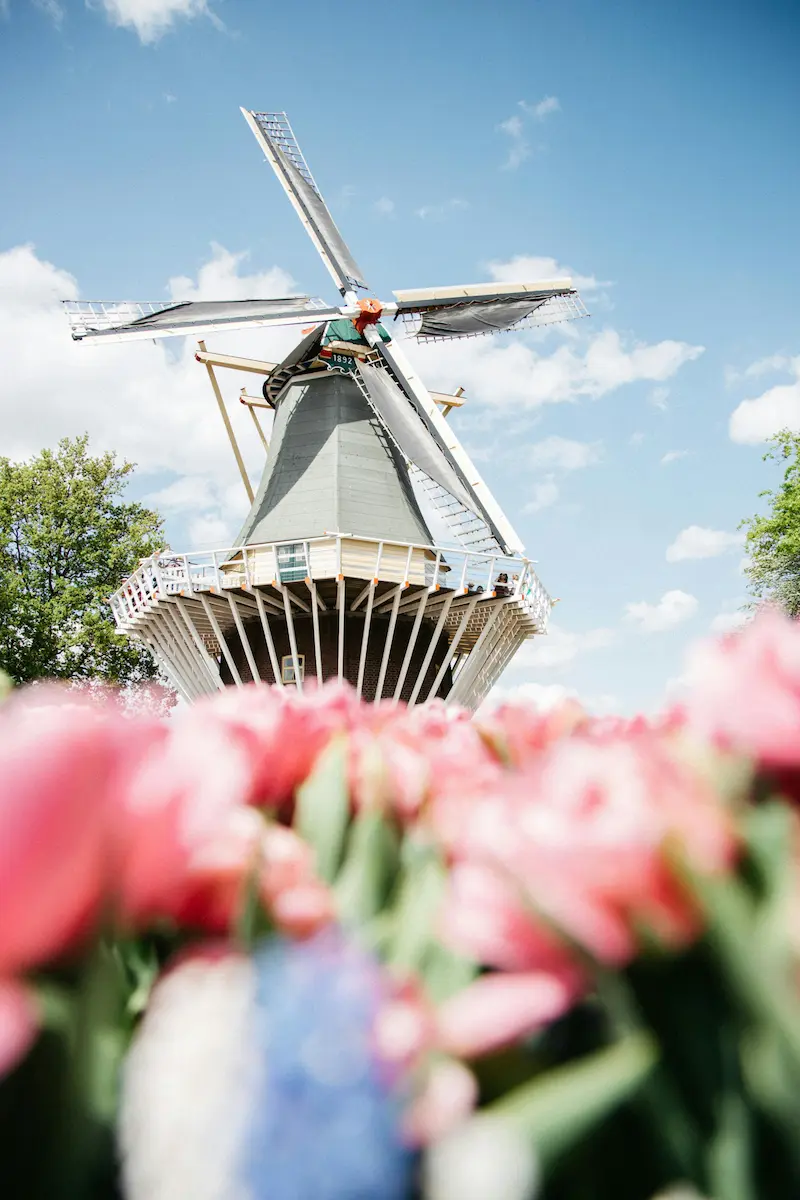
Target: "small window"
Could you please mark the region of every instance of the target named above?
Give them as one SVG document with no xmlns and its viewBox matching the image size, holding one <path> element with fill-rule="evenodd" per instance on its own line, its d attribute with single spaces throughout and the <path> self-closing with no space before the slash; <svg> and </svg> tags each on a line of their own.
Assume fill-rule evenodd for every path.
<svg viewBox="0 0 800 1200">
<path fill-rule="evenodd" d="M 297 679 L 295 673 L 295 661 L 292 655 L 282 656 L 281 665 L 282 683 L 296 683 Z M 298 655 L 297 660 L 299 671 L 299 677 L 301 683 L 304 679 L 305 665 L 305 655 Z"/>
<path fill-rule="evenodd" d="M 279 578 L 282 583 L 296 582 L 304 580 L 309 573 L 305 547 L 304 543 L 287 544 L 277 546 L 277 562 Z"/>
</svg>

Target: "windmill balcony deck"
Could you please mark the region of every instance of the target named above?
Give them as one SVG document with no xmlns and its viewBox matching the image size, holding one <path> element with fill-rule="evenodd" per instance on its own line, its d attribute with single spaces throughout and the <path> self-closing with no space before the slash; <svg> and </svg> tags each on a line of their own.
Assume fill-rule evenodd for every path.
<svg viewBox="0 0 800 1200">
<path fill-rule="evenodd" d="M 425 703 L 437 697 L 475 709 L 523 641 L 545 631 L 552 603 L 529 560 L 432 546 L 387 542 L 350 534 L 333 534 L 311 539 L 183 554 L 163 553 L 145 560 L 109 600 L 118 629 L 148 645 L 180 694 L 188 701 L 228 686 L 252 682 L 302 688 L 334 677 L 351 682 L 365 700 Z M 509 584 L 497 584 L 504 572 Z"/>
</svg>

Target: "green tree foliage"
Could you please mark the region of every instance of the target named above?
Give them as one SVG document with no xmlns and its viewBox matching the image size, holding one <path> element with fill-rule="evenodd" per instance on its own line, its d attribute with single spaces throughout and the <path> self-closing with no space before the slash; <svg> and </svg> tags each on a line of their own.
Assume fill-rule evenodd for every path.
<svg viewBox="0 0 800 1200">
<path fill-rule="evenodd" d="M 784 429 L 772 439 L 772 447 L 764 458 L 786 463 L 782 484 L 774 491 L 766 491 L 760 494 L 770 500 L 766 515 L 756 515 L 742 522 L 741 527 L 746 529 L 746 547 L 750 562 L 747 571 L 751 590 L 756 597 L 775 601 L 792 617 L 800 616 L 800 435 Z"/>
<path fill-rule="evenodd" d="M 18 683 L 47 677 L 127 685 L 156 678 L 157 666 L 145 647 L 117 634 L 107 599 L 139 561 L 164 545 L 161 520 L 157 513 L 122 497 L 133 466 L 110 453 L 91 456 L 87 436 L 62 440 L 56 451 L 45 450 L 29 461 L 17 463 L 0 457 L 0 667 Z"/>
</svg>

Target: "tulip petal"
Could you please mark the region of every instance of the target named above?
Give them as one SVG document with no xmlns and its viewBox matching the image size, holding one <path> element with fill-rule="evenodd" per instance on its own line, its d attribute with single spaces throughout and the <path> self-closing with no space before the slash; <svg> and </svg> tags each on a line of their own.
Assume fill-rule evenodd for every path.
<svg viewBox="0 0 800 1200">
<path fill-rule="evenodd" d="M 582 981 L 577 971 L 566 969 L 559 973 L 541 971 L 518 974 L 494 974 L 481 977 L 442 1006 L 438 1015 L 439 1045 L 447 1052 L 460 1057 L 471 1058 L 492 1052 L 532 1033 L 563 1015 L 575 1002 L 583 991 Z"/>
<path fill-rule="evenodd" d="M 16 980 L 1 980 L 0 985 L 0 1079 L 9 1072 L 22 1058 L 33 1043 L 38 1027 L 38 1015 L 35 1000 L 30 990 Z"/>
</svg>

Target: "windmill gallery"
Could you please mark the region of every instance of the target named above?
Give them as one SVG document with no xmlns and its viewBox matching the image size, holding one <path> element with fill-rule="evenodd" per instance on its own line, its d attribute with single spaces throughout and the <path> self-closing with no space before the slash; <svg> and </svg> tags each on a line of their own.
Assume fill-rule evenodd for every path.
<svg viewBox="0 0 800 1200">
<path fill-rule="evenodd" d="M 436 697 L 475 709 L 525 639 L 545 632 L 552 603 L 508 520 L 452 431 L 448 416 L 461 397 L 429 392 L 415 372 L 390 328 L 425 341 L 470 337 L 580 317 L 587 313 L 569 280 L 499 283 L 395 292 L 392 303 L 357 297 L 368 288 L 315 183 L 284 113 L 242 112 L 339 290 L 339 307 L 305 296 L 220 302 L 150 303 L 67 302 L 74 339 L 88 343 L 210 334 L 246 327 L 300 325 L 302 338 L 285 360 L 276 364 L 212 353 L 201 340 L 196 357 L 207 370 L 252 507 L 233 545 L 216 551 L 156 556 L 142 563 L 110 600 L 118 628 L 147 645 L 186 701 L 222 688 L 257 681 L 302 689 L 305 683 L 336 678 L 350 682 L 364 699 L 425 703 Z M 262 396 L 242 396 L 268 455 L 257 490 L 249 481 L 216 377 L 217 369 L 232 369 L 263 377 Z M 269 442 L 257 414 L 265 409 L 274 413 Z"/>
</svg>

